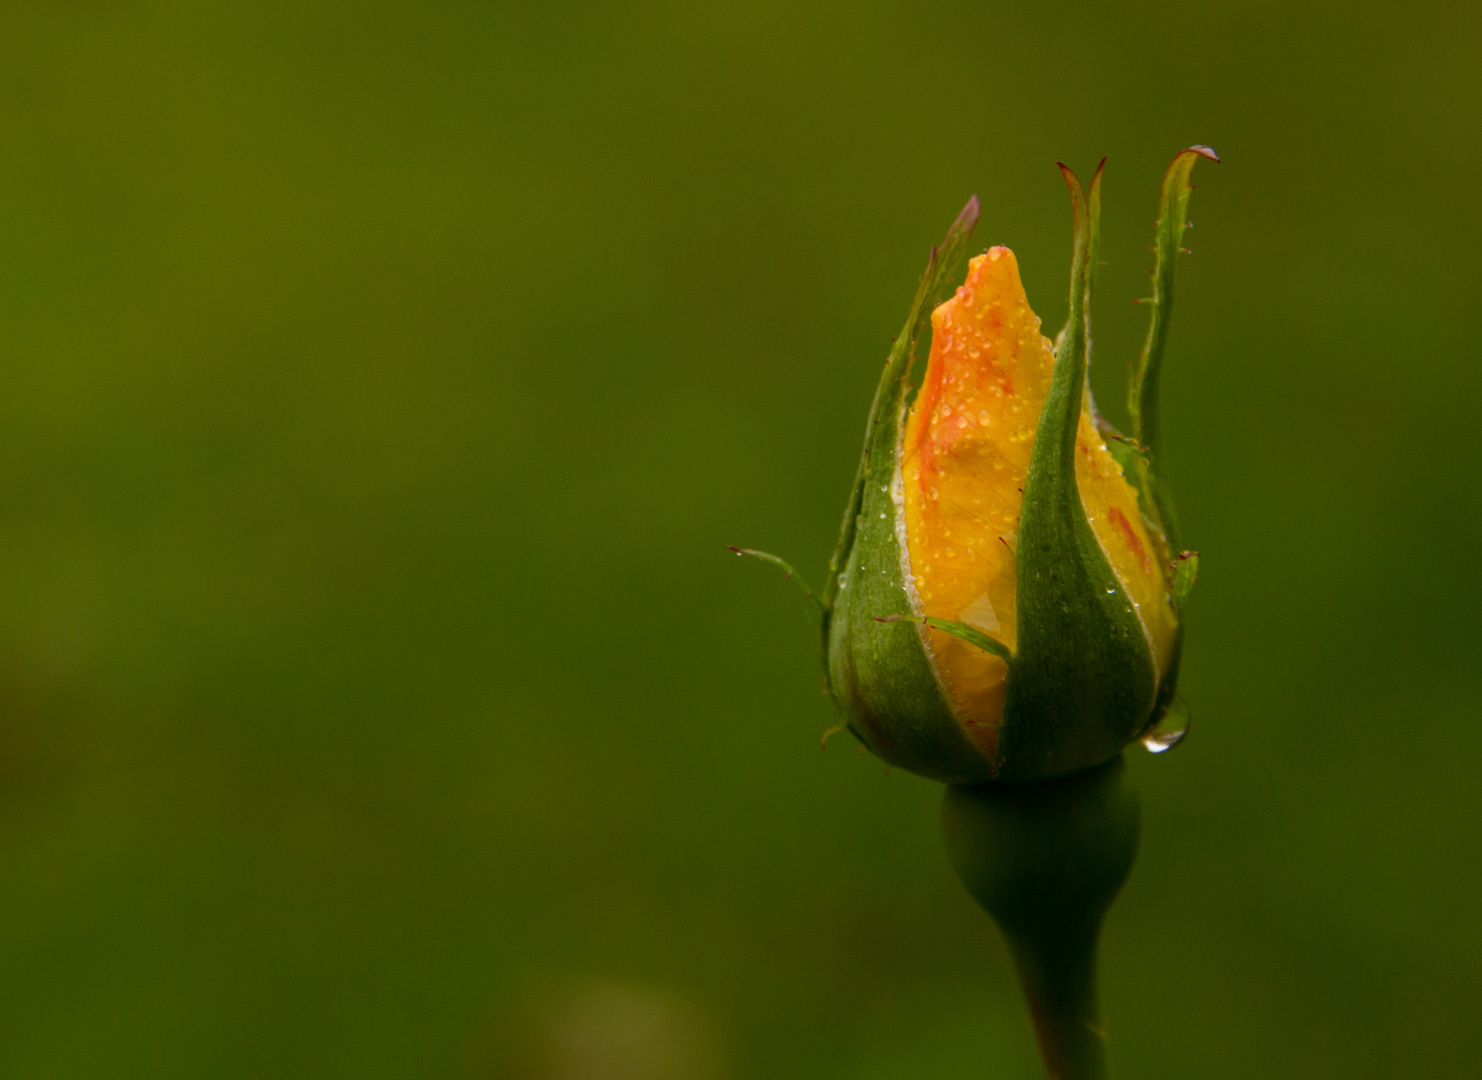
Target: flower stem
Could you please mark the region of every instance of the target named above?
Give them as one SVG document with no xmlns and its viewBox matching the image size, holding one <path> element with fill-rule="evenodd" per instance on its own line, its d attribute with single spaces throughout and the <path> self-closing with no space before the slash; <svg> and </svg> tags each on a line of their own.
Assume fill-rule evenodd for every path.
<svg viewBox="0 0 1482 1080">
<path fill-rule="evenodd" d="M 993 783 L 947 787 L 942 813 L 949 857 L 965 888 L 998 923 L 1012 952 L 1035 1027 L 1046 1071 L 1051 1080 L 1110 1080 L 1112 1074 L 1106 1029 L 1097 1001 L 1096 953 L 1102 919 L 1131 871 L 1141 830 L 1138 797 L 1124 784 L 1124 765 L 1120 757 L 1103 765 L 1054 780 L 1029 783 Z"/>
<path fill-rule="evenodd" d="M 1095 930 L 1090 933 L 1067 933 L 1057 942 L 1058 948 L 1045 949 L 1041 943 L 1009 939 L 1048 1075 L 1053 1080 L 1110 1080 L 1112 1074 L 1106 1030 L 1099 1010 L 1095 977 Z"/>
</svg>

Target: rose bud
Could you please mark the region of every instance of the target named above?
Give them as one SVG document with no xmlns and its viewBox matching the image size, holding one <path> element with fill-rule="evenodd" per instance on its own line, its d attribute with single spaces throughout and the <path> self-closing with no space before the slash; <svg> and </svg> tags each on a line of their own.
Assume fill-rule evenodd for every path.
<svg viewBox="0 0 1482 1080">
<path fill-rule="evenodd" d="M 1150 327 L 1128 391 L 1133 434 L 1124 438 L 1098 415 L 1089 389 L 1090 305 L 1098 257 L 1101 167 L 1086 193 L 1071 170 L 1061 167 L 1071 192 L 1074 232 L 1069 318 L 1054 345 L 1041 334 L 1010 249 L 997 246 L 971 260 L 966 279 L 944 303 L 930 309 L 963 258 L 980 209 L 972 198 L 932 256 L 878 386 L 867 423 L 864 451 L 822 596 L 802 586 L 821 613 L 828 688 L 857 738 L 888 763 L 950 783 L 1051 779 L 1106 762 L 1140 736 L 1151 750 L 1167 749 L 1182 737 L 1182 728 L 1160 726 L 1183 711 L 1175 693 L 1183 636 L 1181 612 L 1197 575 L 1198 554 L 1179 550 L 1172 496 L 1162 475 L 1158 388 L 1194 162 L 1215 152 L 1200 145 L 1177 154 L 1164 179 L 1158 224 Z M 932 334 L 925 374 L 913 397 L 911 374 L 929 316 Z M 776 564 L 802 584 L 792 566 L 763 551 L 732 549 Z"/>
<path fill-rule="evenodd" d="M 1126 440 L 1098 418 L 1089 390 L 1090 308 L 1098 241 L 1100 168 L 1086 194 L 1069 169 L 1075 236 L 1068 323 L 1053 347 L 1027 301 L 1013 252 L 998 246 L 972 259 L 963 285 L 931 314 L 931 346 L 923 382 L 909 404 L 910 372 L 930 301 L 960 258 L 978 214 L 974 199 L 934 254 L 874 399 L 862 462 L 822 602 L 830 689 L 855 736 L 885 761 L 946 782 L 1048 779 L 1106 762 L 1160 720 L 1173 703 L 1181 648 L 1180 610 L 1197 568 L 1194 554 L 1177 552 L 1171 499 L 1159 475 L 1157 384 L 1193 162 L 1214 153 L 1198 146 L 1177 156 L 1164 183 L 1150 332 L 1131 384 L 1133 437 Z"/>
</svg>

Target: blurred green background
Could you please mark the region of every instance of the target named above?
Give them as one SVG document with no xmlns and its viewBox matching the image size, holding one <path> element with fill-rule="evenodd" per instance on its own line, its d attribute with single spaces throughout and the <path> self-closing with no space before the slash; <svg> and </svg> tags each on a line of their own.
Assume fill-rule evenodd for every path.
<svg viewBox="0 0 1482 1080">
<path fill-rule="evenodd" d="M 0 1076 L 23 1078 L 369 1077 L 540 1080 L 1036 1078 L 1037 1058 L 1003 945 L 945 867 L 935 787 L 831 742 L 811 622 L 788 584 L 723 545 L 764 546 L 820 578 L 853 472 L 872 386 L 931 246 L 974 191 L 985 207 L 976 242 L 1011 244 L 1047 328 L 1064 319 L 1070 213 L 1056 158 L 1086 173 L 1108 153 L 1096 381 L 1107 414 L 1121 419 L 1123 362 L 1139 345 L 1158 180 L 1176 149 L 1209 142 L 1225 163 L 1199 166 L 1165 385 L 1166 433 L 1188 541 L 1204 555 L 1184 671 L 1195 729 L 1177 754 L 1131 757 L 1147 820 L 1140 865 L 1108 925 L 1103 968 L 1115 1052 L 1125 1077 L 1472 1077 L 1481 1048 L 1482 872 L 1482 663 L 1477 331 L 1482 13 L 1462 3 L 621 3 L 53 2 L 0 4 Z"/>
</svg>

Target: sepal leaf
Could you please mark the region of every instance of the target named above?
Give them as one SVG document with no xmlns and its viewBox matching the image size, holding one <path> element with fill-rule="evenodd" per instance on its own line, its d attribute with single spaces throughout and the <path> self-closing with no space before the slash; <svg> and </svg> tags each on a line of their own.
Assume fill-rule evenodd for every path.
<svg viewBox="0 0 1482 1080">
<path fill-rule="evenodd" d="M 1089 359 L 1092 257 L 1098 246 L 1100 167 L 1087 194 L 1073 172 L 1061 165 L 1072 199 L 1074 235 L 1069 318 L 1057 349 L 1052 379 L 1038 426 L 1022 503 L 1017 550 L 1017 648 L 1004 702 L 1001 753 L 1004 779 L 1029 780 L 1054 776 L 1109 760 L 1143 728 L 1154 707 L 1157 680 L 1149 642 L 1133 605 L 1094 533 L 1077 485 L 1075 454 Z"/>
<path fill-rule="evenodd" d="M 1172 593 L 1174 606 L 1181 616 L 1189 595 L 1197 581 L 1199 560 L 1198 552 L 1184 550 L 1175 561 L 1173 567 L 1174 575 Z"/>
<path fill-rule="evenodd" d="M 955 275 L 981 211 L 976 195 L 971 197 L 949 229 L 941 245 L 932 249 L 927 268 L 919 283 L 904 328 L 896 338 L 877 387 L 867 421 L 864 447 L 849 501 L 844 514 L 839 537 L 831 557 L 824 597 L 825 607 L 831 609 L 840 587 L 840 576 L 854 544 L 867 475 L 873 458 L 883 462 L 892 457 L 898 438 L 900 413 L 920 338 L 936 300 Z"/>
<path fill-rule="evenodd" d="M 799 572 L 787 562 L 775 555 L 760 550 L 739 548 L 728 544 L 727 548 L 739 556 L 754 558 L 771 564 L 784 571 L 786 577 L 796 583 L 801 589 L 805 596 L 821 613 L 827 610 L 822 598 L 813 591 Z"/>
<path fill-rule="evenodd" d="M 875 619 L 880 622 L 907 621 L 931 627 L 972 644 L 1009 662 L 1013 660 L 1012 650 L 1006 645 L 970 624 L 936 617 L 907 614 L 881 617 Z"/>
<path fill-rule="evenodd" d="M 1172 549 L 1177 549 L 1178 522 L 1171 491 L 1162 476 L 1159 383 L 1173 305 L 1175 266 L 1187 224 L 1188 202 L 1193 189 L 1189 179 L 1194 165 L 1201 157 L 1218 162 L 1218 156 L 1208 146 L 1197 145 L 1178 153 L 1163 178 L 1155 245 L 1156 259 L 1153 274 L 1153 296 L 1143 301 L 1150 309 L 1149 330 L 1141 353 L 1134 367 L 1129 387 L 1128 405 L 1133 425 L 1132 437 L 1149 451 L 1141 466 L 1137 488 L 1150 492 L 1157 517 L 1152 519 L 1161 527 Z"/>
<path fill-rule="evenodd" d="M 978 214 L 978 203 L 973 197 L 955 221 L 940 247 L 933 249 L 904 326 L 891 351 L 870 411 L 864 450 L 825 588 L 827 659 L 831 691 L 857 737 L 880 758 L 919 774 L 953 782 L 974 782 L 990 778 L 991 765 L 966 737 L 946 700 L 926 652 L 921 628 L 877 621 L 877 617 L 913 614 L 906 583 L 896 500 L 898 493 L 897 463 L 909 379 L 919 340 L 939 294 L 955 278 Z"/>
</svg>

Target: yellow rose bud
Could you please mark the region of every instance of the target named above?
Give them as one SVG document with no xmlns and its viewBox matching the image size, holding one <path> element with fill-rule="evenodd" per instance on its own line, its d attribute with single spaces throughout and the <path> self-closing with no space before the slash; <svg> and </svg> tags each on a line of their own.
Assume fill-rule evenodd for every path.
<svg viewBox="0 0 1482 1080">
<path fill-rule="evenodd" d="M 906 587 L 915 614 L 965 624 L 993 636 L 1011 651 L 1017 646 L 1015 553 L 1021 505 L 1039 421 L 1055 364 L 1054 350 L 1025 296 L 1016 259 L 1008 248 L 996 247 L 971 260 L 965 283 L 932 313 L 932 345 L 923 384 L 910 411 L 900 452 L 906 548 L 909 570 Z M 1075 460 L 1077 488 L 1095 535 L 1143 624 L 1157 679 L 1169 669 L 1177 622 L 1164 569 L 1170 560 L 1161 531 L 1144 520 L 1135 492 L 1093 421 L 1086 393 L 1078 426 Z M 1009 665 L 1004 658 L 937 628 L 924 627 L 924 645 L 950 708 L 969 738 L 991 762 L 997 757 Z"/>
<path fill-rule="evenodd" d="M 964 283 L 932 310 L 963 258 L 979 210 L 972 199 L 931 259 L 882 376 L 869 417 L 862 460 L 822 595 L 806 590 L 821 610 L 829 688 L 851 731 L 881 759 L 956 785 L 989 780 L 1042 780 L 1100 765 L 1159 723 L 1173 705 L 1182 641 L 1180 611 L 1197 572 L 1197 555 L 1178 551 L 1173 503 L 1161 474 L 1157 387 L 1172 301 L 1173 268 L 1183 234 L 1193 162 L 1214 152 L 1198 146 L 1177 155 L 1163 184 L 1149 334 L 1128 390 L 1133 436 L 1121 437 L 1098 416 L 1089 392 L 1090 304 L 1098 255 L 1100 168 L 1087 192 L 1067 169 L 1076 226 L 1068 322 L 1052 346 L 1026 298 L 1013 252 L 997 246 L 971 260 Z M 923 379 L 912 400 L 911 371 L 929 317 L 932 344 Z M 1173 745 L 1177 734 L 1148 738 L 1153 749 Z"/>
</svg>

